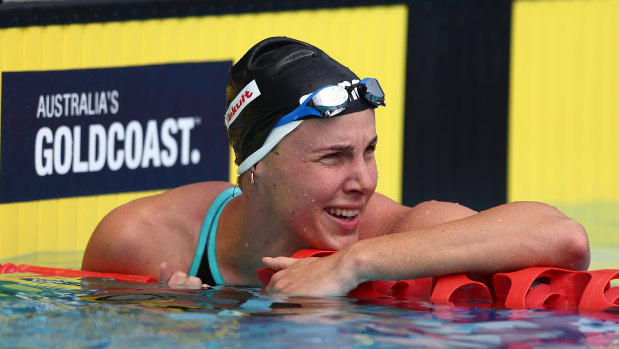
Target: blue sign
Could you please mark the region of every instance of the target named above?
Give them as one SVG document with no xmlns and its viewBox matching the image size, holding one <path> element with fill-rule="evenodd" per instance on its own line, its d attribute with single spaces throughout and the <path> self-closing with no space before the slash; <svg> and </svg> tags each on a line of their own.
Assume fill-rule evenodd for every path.
<svg viewBox="0 0 619 349">
<path fill-rule="evenodd" d="M 31 72 L 3 72 L 0 133 L 0 203 L 18 202 L 44 199 L 169 188 L 199 181 L 228 179 L 229 148 L 224 122 L 227 74 L 232 62 L 228 61 L 114 68 Z"/>
</svg>

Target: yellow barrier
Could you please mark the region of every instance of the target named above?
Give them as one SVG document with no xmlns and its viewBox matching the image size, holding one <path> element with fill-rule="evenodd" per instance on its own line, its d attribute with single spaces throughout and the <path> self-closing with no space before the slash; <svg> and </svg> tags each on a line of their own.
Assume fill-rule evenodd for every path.
<svg viewBox="0 0 619 349">
<path fill-rule="evenodd" d="M 616 153 L 619 149 L 619 66 L 619 41 L 619 1 L 610 0 L 564 1 L 515 1 L 513 8 L 511 55 L 508 200 L 538 200 L 552 203 L 584 224 L 589 232 L 592 245 L 619 244 L 619 237 L 616 233 L 619 222 L 616 218 L 619 214 L 619 157 Z"/>
<path fill-rule="evenodd" d="M 362 76 L 379 78 L 386 92 L 388 108 L 377 111 L 377 124 L 380 140 L 377 152 L 380 176 L 379 191 L 397 200 L 401 200 L 402 155 L 407 21 L 408 15 L 406 5 L 320 10 L 160 19 L 133 21 L 0 29 L 0 72 L 38 71 L 131 66 L 187 62 L 237 60 L 254 44 L 264 38 L 277 35 L 288 36 L 309 42 L 321 48 Z M 2 258 L 45 250 L 83 250 L 93 229 L 101 218 L 114 207 L 138 197 L 156 192 L 141 192 L 4 204 L 0 205 L 0 230 L 2 238 L 0 253 Z M 359 24 L 368 18 L 381 18 L 381 25 L 364 26 Z M 230 173 L 231 180 L 236 180 L 235 170 L 231 164 Z"/>
</svg>

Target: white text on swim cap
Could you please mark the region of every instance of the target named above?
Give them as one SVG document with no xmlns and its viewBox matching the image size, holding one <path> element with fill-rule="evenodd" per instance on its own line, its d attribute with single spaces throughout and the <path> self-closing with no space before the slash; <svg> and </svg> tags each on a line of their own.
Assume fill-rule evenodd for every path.
<svg viewBox="0 0 619 349">
<path fill-rule="evenodd" d="M 245 86 L 230 104 L 226 112 L 225 118 L 225 122 L 227 129 L 233 123 L 236 118 L 246 106 L 261 94 L 255 80 L 253 80 Z"/>
</svg>

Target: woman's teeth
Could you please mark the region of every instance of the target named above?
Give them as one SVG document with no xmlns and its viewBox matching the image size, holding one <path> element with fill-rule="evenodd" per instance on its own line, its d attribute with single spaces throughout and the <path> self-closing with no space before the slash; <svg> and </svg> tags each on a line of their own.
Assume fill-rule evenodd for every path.
<svg viewBox="0 0 619 349">
<path fill-rule="evenodd" d="M 346 209 L 334 208 L 327 208 L 326 210 L 328 213 L 337 217 L 344 220 L 350 220 L 354 217 L 359 214 L 359 209 L 350 210 Z"/>
</svg>

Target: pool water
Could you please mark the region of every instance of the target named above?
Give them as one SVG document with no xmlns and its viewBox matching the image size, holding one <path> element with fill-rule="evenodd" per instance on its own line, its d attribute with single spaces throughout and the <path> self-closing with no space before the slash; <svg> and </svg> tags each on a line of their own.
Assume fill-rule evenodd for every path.
<svg viewBox="0 0 619 349">
<path fill-rule="evenodd" d="M 48 277 L 25 273 L 0 274 L 0 348 L 39 348 L 43 347 L 106 348 L 110 347 L 189 348 L 219 347 L 232 348 L 277 348 L 281 347 L 320 348 L 382 348 L 415 347 L 441 348 L 450 347 L 464 348 L 557 346 L 578 347 L 619 346 L 619 314 L 600 312 L 590 313 L 550 310 L 521 310 L 470 308 L 434 305 L 423 301 L 401 301 L 385 299 L 361 300 L 343 297 L 286 297 L 252 288 L 215 287 L 197 290 L 169 288 L 155 283 L 146 284 L 122 282 L 109 279 Z"/>
</svg>

